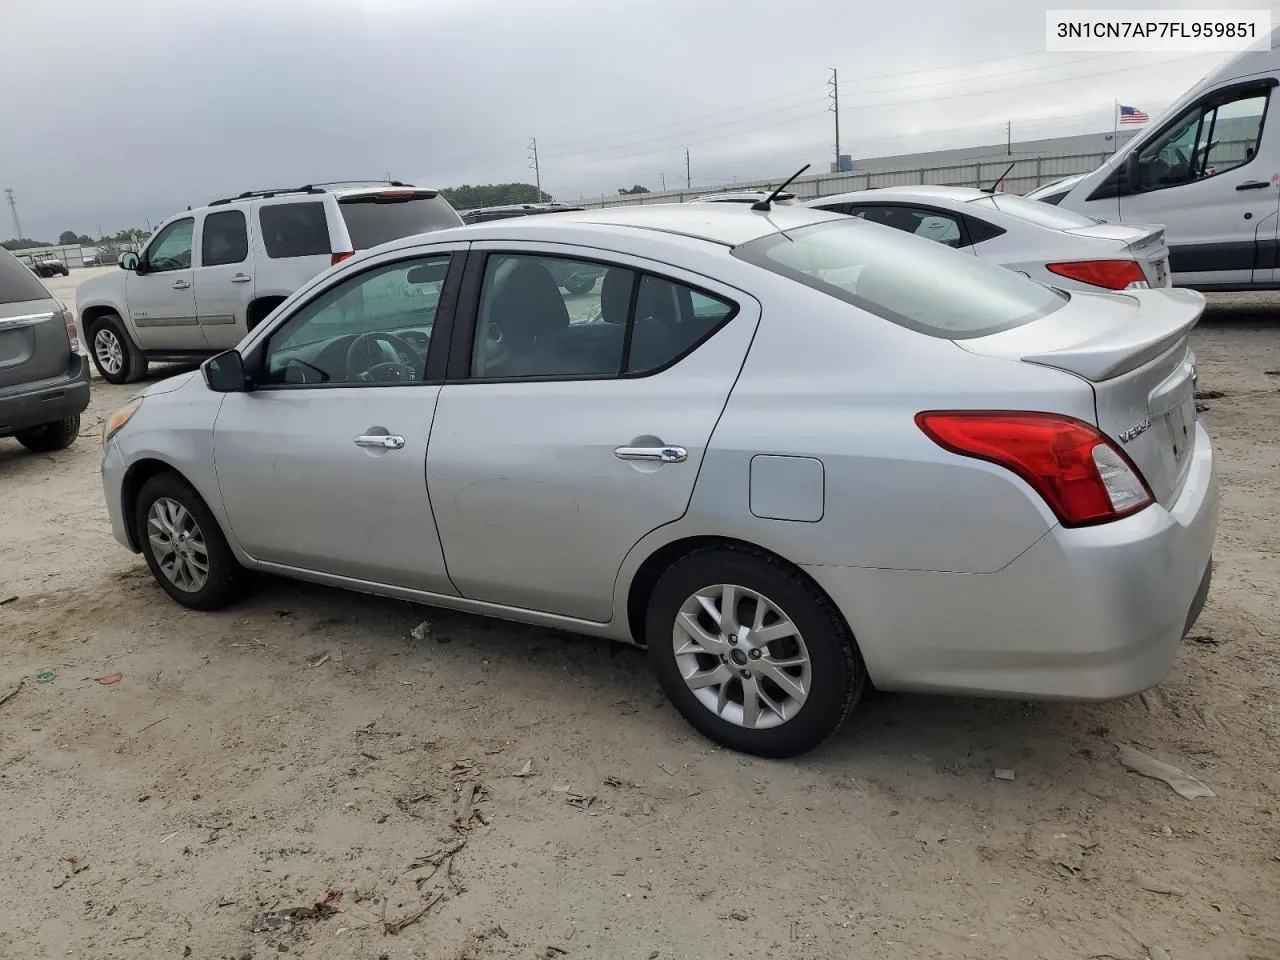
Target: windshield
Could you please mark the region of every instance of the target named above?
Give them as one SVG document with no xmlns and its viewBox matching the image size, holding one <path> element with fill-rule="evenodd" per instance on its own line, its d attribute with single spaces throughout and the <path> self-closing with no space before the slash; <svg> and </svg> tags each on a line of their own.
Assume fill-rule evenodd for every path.
<svg viewBox="0 0 1280 960">
<path fill-rule="evenodd" d="M 1011 194 L 1003 194 L 986 197 L 971 201 L 973 206 L 987 206 L 1029 223 L 1052 229 L 1069 230 L 1095 226 L 1103 221 L 1042 202 Z"/>
<path fill-rule="evenodd" d="M 1067 302 L 1067 296 L 1005 268 L 930 240 L 880 225 L 851 218 L 770 235 L 735 248 L 734 256 L 847 302 L 894 323 L 928 335 L 955 340 L 983 336 L 1029 323 L 1058 309 Z"/>
<path fill-rule="evenodd" d="M 364 250 L 389 241 L 462 224 L 462 220 L 444 198 L 436 194 L 413 196 L 398 192 L 389 191 L 385 193 L 352 196 L 340 199 L 339 204 L 354 250 Z"/>
</svg>

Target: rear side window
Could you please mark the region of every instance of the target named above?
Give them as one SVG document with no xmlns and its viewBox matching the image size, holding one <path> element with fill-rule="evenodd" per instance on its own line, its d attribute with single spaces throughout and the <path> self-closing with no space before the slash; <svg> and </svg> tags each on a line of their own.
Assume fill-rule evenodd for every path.
<svg viewBox="0 0 1280 960">
<path fill-rule="evenodd" d="M 47 299 L 51 296 L 44 286 L 27 267 L 6 251 L 0 248 L 0 303 L 11 303 Z"/>
<path fill-rule="evenodd" d="M 1052 313 L 1067 302 L 1067 296 L 998 265 L 949 249 L 935 241 L 854 219 L 804 227 L 766 236 L 733 249 L 734 256 L 854 305 L 884 319 L 930 336 L 956 340 L 983 336 L 1020 326 Z"/>
<path fill-rule="evenodd" d="M 1078 229 L 1097 225 L 1101 221 L 1051 204 L 1014 195 L 1005 194 L 986 197 L 971 202 L 973 206 L 994 208 L 1001 212 L 1032 224 L 1052 229 L 1065 230 Z"/>
<path fill-rule="evenodd" d="M 411 191 L 387 191 L 374 194 L 346 197 L 339 200 L 339 208 L 346 223 L 354 250 L 364 250 L 393 240 L 463 224 L 462 220 L 444 198 L 434 193 L 425 194 Z"/>
<path fill-rule="evenodd" d="M 265 249 L 270 258 L 282 258 L 317 255 L 328 255 L 332 253 L 324 204 L 318 200 L 302 202 L 265 205 L 259 208 L 259 218 Z"/>
<path fill-rule="evenodd" d="M 211 266 L 233 264 L 243 262 L 248 256 L 248 242 L 246 220 L 243 211 L 233 210 L 208 214 L 204 221 L 201 246 L 201 266 Z"/>
</svg>

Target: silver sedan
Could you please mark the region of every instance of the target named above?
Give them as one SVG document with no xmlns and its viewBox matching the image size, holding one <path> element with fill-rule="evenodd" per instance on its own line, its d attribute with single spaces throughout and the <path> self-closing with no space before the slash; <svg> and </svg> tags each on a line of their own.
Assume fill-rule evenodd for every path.
<svg viewBox="0 0 1280 960">
<path fill-rule="evenodd" d="M 1035 698 L 1114 699 L 1162 680 L 1208 591 L 1216 511 L 1214 455 L 1193 403 L 1195 368 L 1187 337 L 1205 306 L 1201 295 L 1177 289 L 1070 295 L 926 239 L 855 219 L 796 206 L 644 205 L 499 221 L 397 241 L 352 258 L 303 287 L 239 345 L 194 372 L 153 384 L 104 424 L 103 486 L 116 539 L 144 556 L 159 584 L 182 605 L 209 610 L 236 601 L 254 570 L 643 645 L 671 702 L 704 735 L 741 751 L 782 757 L 810 750 L 838 729 L 867 687 Z M 566 291 L 554 278 L 567 267 L 599 278 L 586 290 Z"/>
</svg>

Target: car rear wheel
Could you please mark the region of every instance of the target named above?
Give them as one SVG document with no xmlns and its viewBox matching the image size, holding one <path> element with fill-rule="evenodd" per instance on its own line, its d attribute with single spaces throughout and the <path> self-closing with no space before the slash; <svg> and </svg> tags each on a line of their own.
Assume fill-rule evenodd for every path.
<svg viewBox="0 0 1280 960">
<path fill-rule="evenodd" d="M 120 316 L 110 312 L 93 321 L 88 332 L 94 364 L 104 379 L 113 384 L 122 384 L 134 381 L 145 375 L 148 365 L 147 360 L 125 331 Z"/>
<path fill-rule="evenodd" d="M 213 610 L 229 605 L 243 596 L 246 577 L 211 511 L 197 492 L 177 474 L 165 472 L 148 479 L 139 493 L 134 516 L 136 537 L 152 574 L 163 589 L 181 605 L 198 610 Z"/>
<path fill-rule="evenodd" d="M 24 447 L 34 452 L 49 452 L 64 449 L 76 440 L 80 431 L 80 416 L 77 414 L 58 421 L 27 430 L 16 432 L 15 437 Z"/>
<path fill-rule="evenodd" d="M 831 601 L 808 578 L 766 553 L 719 546 L 694 552 L 675 563 L 660 579 L 651 598 L 646 619 L 646 634 L 651 661 L 663 689 L 685 719 L 710 739 L 735 750 L 768 757 L 791 757 L 814 749 L 837 730 L 859 700 L 867 684 L 866 671 L 852 635 Z"/>
</svg>

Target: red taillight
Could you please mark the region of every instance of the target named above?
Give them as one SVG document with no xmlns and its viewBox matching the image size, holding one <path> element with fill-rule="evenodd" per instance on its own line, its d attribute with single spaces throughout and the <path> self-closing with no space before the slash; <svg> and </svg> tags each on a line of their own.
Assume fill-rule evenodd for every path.
<svg viewBox="0 0 1280 960">
<path fill-rule="evenodd" d="M 72 353 L 79 353 L 80 349 L 73 311 L 64 304 L 59 302 Z"/>
<path fill-rule="evenodd" d="M 1047 503 L 1065 527 L 1103 523 L 1135 513 L 1154 502 L 1150 491 L 1135 465 L 1095 427 L 1070 417 L 1042 412 L 927 411 L 916 415 L 917 424 L 935 443 L 956 454 L 988 461 L 1009 469 L 1028 483 Z"/>
<path fill-rule="evenodd" d="M 1147 278 L 1138 262 L 1133 260 L 1094 260 L 1085 261 L 1054 263 L 1045 264 L 1048 270 L 1058 275 L 1084 283 L 1112 290 L 1121 290 L 1132 287 L 1137 288 L 1146 288 L 1148 284 Z"/>
<path fill-rule="evenodd" d="M 346 252 L 336 252 L 332 254 L 331 261 L 331 266 L 336 265 L 353 256 L 354 256 L 354 251 L 348 251 Z"/>
</svg>

